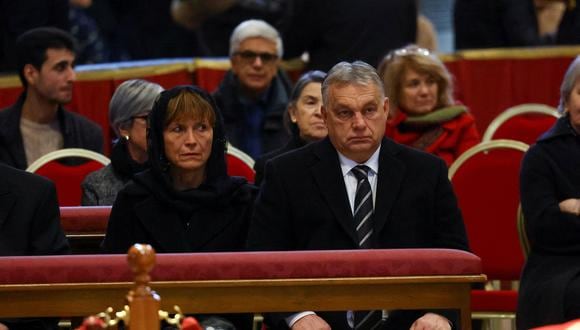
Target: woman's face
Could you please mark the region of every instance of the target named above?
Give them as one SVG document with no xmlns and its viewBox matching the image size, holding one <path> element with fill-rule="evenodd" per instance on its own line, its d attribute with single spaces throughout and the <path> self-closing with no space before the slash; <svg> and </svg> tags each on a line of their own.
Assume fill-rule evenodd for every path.
<svg viewBox="0 0 580 330">
<path fill-rule="evenodd" d="M 399 106 L 405 113 L 412 116 L 426 114 L 434 110 L 437 104 L 438 92 L 438 86 L 434 77 L 427 74 L 421 74 L 411 68 L 407 68 L 404 73 L 402 78 L 401 91 Z"/>
<path fill-rule="evenodd" d="M 203 174 L 207 161 L 210 156 L 211 152 L 213 137 L 213 129 L 208 120 L 204 120 L 188 118 L 171 121 L 163 132 L 165 154 L 173 169 L 191 174 Z"/>
<path fill-rule="evenodd" d="M 570 121 L 571 125 L 576 131 L 576 132 L 580 133 L 580 79 L 578 79 L 575 84 L 567 100 L 565 109 L 570 115 Z"/>
<path fill-rule="evenodd" d="M 289 109 L 292 122 L 296 123 L 299 129 L 301 138 L 307 141 L 316 141 L 326 137 L 328 131 L 321 114 L 322 99 L 321 88 L 321 83 L 311 82 L 304 87 L 296 103 Z"/>
<path fill-rule="evenodd" d="M 147 159 L 147 141 L 146 136 L 147 124 L 147 120 L 148 114 L 144 113 L 132 117 L 130 126 L 126 129 L 120 128 L 121 138 L 128 136 L 129 138 L 127 142 L 129 152 L 131 156 L 136 162 L 141 163 L 145 162 Z"/>
</svg>

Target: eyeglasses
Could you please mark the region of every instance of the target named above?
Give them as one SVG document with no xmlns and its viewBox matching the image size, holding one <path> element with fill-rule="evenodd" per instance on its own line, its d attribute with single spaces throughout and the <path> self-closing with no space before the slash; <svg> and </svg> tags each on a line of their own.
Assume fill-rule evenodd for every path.
<svg viewBox="0 0 580 330">
<path fill-rule="evenodd" d="M 274 62 L 278 59 L 278 55 L 269 53 L 258 53 L 251 51 L 244 51 L 240 52 L 235 52 L 234 54 L 235 56 L 239 56 L 244 62 L 249 63 L 254 63 L 257 57 L 258 58 L 259 57 L 262 63 L 266 64 L 270 64 Z"/>
</svg>

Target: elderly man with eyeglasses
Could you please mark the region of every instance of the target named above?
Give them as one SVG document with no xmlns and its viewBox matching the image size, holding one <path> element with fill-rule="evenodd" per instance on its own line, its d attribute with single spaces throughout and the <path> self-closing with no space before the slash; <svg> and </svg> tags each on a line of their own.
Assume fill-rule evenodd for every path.
<svg viewBox="0 0 580 330">
<path fill-rule="evenodd" d="M 285 129 L 283 123 L 283 117 L 290 94 L 291 84 L 284 72 L 279 67 L 283 51 L 282 40 L 277 30 L 269 24 L 261 20 L 248 20 L 239 24 L 234 30 L 230 39 L 230 56 L 231 68 L 220 85 L 214 96 L 219 107 L 222 111 L 228 140 L 231 144 L 247 153 L 254 158 L 280 147 L 286 143 L 289 138 L 289 134 Z"/>
</svg>

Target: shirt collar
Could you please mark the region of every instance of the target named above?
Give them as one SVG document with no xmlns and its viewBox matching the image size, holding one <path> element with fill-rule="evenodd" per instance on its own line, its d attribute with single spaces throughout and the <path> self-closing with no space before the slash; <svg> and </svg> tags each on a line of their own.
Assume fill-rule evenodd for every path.
<svg viewBox="0 0 580 330">
<path fill-rule="evenodd" d="M 381 144 L 377 149 L 366 162 L 362 163 L 358 163 L 348 158 L 339 152 L 338 151 L 339 160 L 343 176 L 344 178 L 356 165 L 364 165 L 368 166 L 375 175 L 378 173 L 379 161 L 379 156 Z"/>
</svg>

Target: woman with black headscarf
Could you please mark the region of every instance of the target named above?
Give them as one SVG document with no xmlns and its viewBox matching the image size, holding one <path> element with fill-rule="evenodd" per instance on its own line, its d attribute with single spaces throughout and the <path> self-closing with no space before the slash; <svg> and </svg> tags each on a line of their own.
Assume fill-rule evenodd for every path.
<svg viewBox="0 0 580 330">
<path fill-rule="evenodd" d="M 244 249 L 256 189 L 241 177 L 229 177 L 226 172 L 226 143 L 221 115 L 210 95 L 195 86 L 179 86 L 161 93 L 149 116 L 148 138 L 148 154 L 151 168 L 135 176 L 134 181 L 120 191 L 112 209 L 102 249 L 109 253 L 125 253 L 133 243 L 149 243 L 159 253 L 237 251 Z M 229 318 L 238 329 L 251 327 L 251 317 Z"/>
</svg>

